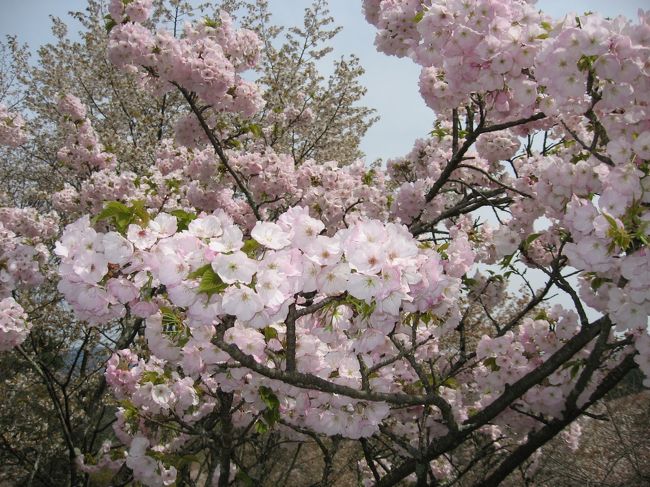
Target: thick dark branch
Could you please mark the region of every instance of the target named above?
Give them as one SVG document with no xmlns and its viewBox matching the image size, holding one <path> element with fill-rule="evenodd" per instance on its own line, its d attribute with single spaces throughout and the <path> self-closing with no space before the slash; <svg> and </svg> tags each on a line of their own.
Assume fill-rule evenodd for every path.
<svg viewBox="0 0 650 487">
<path fill-rule="evenodd" d="M 311 314 L 323 308 L 329 304 L 342 299 L 346 296 L 346 292 L 340 295 L 327 297 L 318 302 L 306 307 L 296 311 L 295 316 L 297 318 Z"/>
<path fill-rule="evenodd" d="M 610 321 L 603 326 L 599 336 L 586 362 L 585 366 L 574 387 L 569 394 L 566 403 L 566 410 L 571 411 L 575 409 L 578 398 L 588 385 L 594 373 L 598 368 L 601 362 L 602 355 L 606 348 L 612 325 Z"/>
<path fill-rule="evenodd" d="M 584 141 L 580 139 L 576 132 L 569 128 L 566 123 L 562 120 L 562 124 L 572 137 L 583 149 L 587 151 L 593 156 L 600 161 L 606 164 L 611 166 L 615 166 L 614 162 L 609 157 L 597 152 L 593 146 L 587 145 Z"/>
<path fill-rule="evenodd" d="M 367 439 L 362 438 L 359 440 L 362 446 L 363 451 L 366 462 L 370 469 L 376 482 L 380 480 L 380 476 L 375 466 Z"/>
<path fill-rule="evenodd" d="M 481 411 L 467 420 L 466 423 L 470 425 L 483 425 L 492 419 L 511 404 L 514 400 L 521 396 L 532 387 L 539 383 L 568 361 L 591 340 L 596 337 L 603 327 L 609 326 L 609 317 L 603 317 L 588 326 L 584 327 L 541 365 L 505 389 L 501 395 Z"/>
<path fill-rule="evenodd" d="M 459 137 L 459 118 L 458 109 L 453 109 L 452 114 L 452 153 L 456 153 L 458 151 Z"/>
<path fill-rule="evenodd" d="M 476 485 L 483 487 L 497 486 L 518 466 L 532 454 L 555 436 L 565 427 L 576 419 L 589 407 L 599 400 L 608 392 L 631 370 L 636 366 L 633 359 L 634 354 L 630 354 L 616 367 L 611 371 L 590 397 L 588 402 L 580 408 L 574 408 L 566 412 L 563 418 L 555 420 L 539 430 L 529 435 L 527 442 L 519 447 L 505 460 L 499 466 L 493 473 Z"/>
<path fill-rule="evenodd" d="M 478 167 L 473 166 L 465 164 L 459 164 L 458 167 L 467 169 L 474 170 L 482 174 L 492 182 L 496 184 L 509 191 L 511 191 L 520 195 L 527 198 L 531 198 L 533 197 L 529 194 L 516 189 L 516 188 L 509 186 L 495 178 L 486 171 Z"/>
<path fill-rule="evenodd" d="M 231 410 L 233 399 L 233 394 L 223 392 L 219 389 L 218 394 L 220 404 L 219 413 L 221 428 L 220 434 L 221 444 L 221 448 L 219 462 L 220 474 L 218 487 L 228 487 L 229 485 L 231 456 L 233 451 L 233 427 Z"/>
<path fill-rule="evenodd" d="M 157 139 L 159 142 L 162 140 L 163 136 L 165 121 L 165 114 L 167 102 L 167 94 L 164 94 L 162 100 L 160 113 L 160 117 L 157 134 Z"/>
<path fill-rule="evenodd" d="M 504 190 L 500 188 L 484 192 L 479 192 L 473 187 L 474 193 L 465 197 L 454 206 L 444 211 L 432 220 L 427 222 L 418 222 L 414 221 L 410 229 L 411 233 L 415 236 L 430 232 L 439 223 L 447 219 L 469 213 L 485 206 L 496 206 L 511 203 L 512 199 L 509 197 L 492 198 L 504 194 Z"/>
<path fill-rule="evenodd" d="M 507 388 L 498 398 L 476 414 L 466 420 L 458 432 L 451 432 L 430 444 L 423 457 L 429 461 L 457 447 L 473 432 L 489 422 L 512 404 L 514 400 L 521 396 L 532 387 L 543 380 L 573 357 L 577 352 L 598 335 L 603 326 L 610 322 L 606 316 L 583 328 L 569 340 L 540 366 Z M 408 459 L 392 470 L 377 483 L 377 487 L 385 487 L 392 486 L 415 471 L 418 461 L 414 459 Z"/>
<path fill-rule="evenodd" d="M 433 200 L 462 161 L 466 153 L 475 142 L 481 134 L 494 132 L 521 125 L 545 118 L 545 114 L 540 112 L 530 117 L 509 122 L 492 125 L 486 127 L 484 116 L 480 119 L 477 128 L 469 134 L 459 149 L 455 152 L 438 179 L 430 189 L 425 198 L 427 203 Z"/>
<path fill-rule="evenodd" d="M 243 353 L 236 345 L 228 344 L 222 338 L 214 337 L 213 342 L 242 365 L 266 377 L 280 381 L 299 388 L 315 390 L 326 393 L 343 395 L 355 399 L 378 402 L 385 402 L 399 406 L 434 405 L 440 409 L 447 408 L 445 402 L 441 401 L 439 396 L 433 394 L 424 396 L 400 393 L 369 392 L 334 383 L 313 375 L 297 372 L 290 372 L 267 367 L 257 362 L 253 356 Z"/>
<path fill-rule="evenodd" d="M 289 307 L 288 316 L 285 322 L 286 326 L 286 372 L 294 372 L 296 368 L 296 307 L 294 302 Z"/>
</svg>

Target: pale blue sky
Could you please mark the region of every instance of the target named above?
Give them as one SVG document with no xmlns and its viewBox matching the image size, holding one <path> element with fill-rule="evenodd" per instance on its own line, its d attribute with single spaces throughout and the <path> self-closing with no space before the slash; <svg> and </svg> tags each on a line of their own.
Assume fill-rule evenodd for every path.
<svg viewBox="0 0 650 487">
<path fill-rule="evenodd" d="M 422 102 L 417 90 L 418 66 L 406 59 L 398 59 L 377 53 L 373 47 L 374 28 L 365 22 L 361 10 L 361 2 L 354 0 L 330 0 L 330 8 L 334 18 L 344 29 L 334 40 L 332 57 L 355 53 L 367 71 L 362 82 L 369 90 L 363 103 L 378 110 L 381 119 L 367 134 L 361 146 L 370 161 L 380 157 L 385 159 L 402 155 L 408 152 L 416 138 L 426 134 L 434 119 L 433 113 Z M 67 11 L 72 10 L 81 10 L 86 4 L 85 0 L 1 0 L 0 35 L 17 34 L 22 42 L 26 42 L 33 48 L 50 40 L 49 16 L 53 15 L 68 20 Z M 538 2 L 539 8 L 556 17 L 562 16 L 568 12 L 598 11 L 608 16 L 625 15 L 634 19 L 639 8 L 650 8 L 650 0 L 576 0 L 570 1 L 542 0 Z M 301 22 L 303 9 L 310 4 L 311 0 L 269 0 L 275 23 L 292 25 Z"/>
</svg>

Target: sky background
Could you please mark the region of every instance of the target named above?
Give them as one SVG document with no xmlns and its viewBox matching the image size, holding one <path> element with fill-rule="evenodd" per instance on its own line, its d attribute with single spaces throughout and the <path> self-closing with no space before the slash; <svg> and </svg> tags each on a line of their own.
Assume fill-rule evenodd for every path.
<svg viewBox="0 0 650 487">
<path fill-rule="evenodd" d="M 419 66 L 407 59 L 398 59 L 375 52 L 374 43 L 375 29 L 365 21 L 361 9 L 361 0 L 330 0 L 330 9 L 336 23 L 344 29 L 333 41 L 334 52 L 320 66 L 327 75 L 332 60 L 351 53 L 357 55 L 366 71 L 361 83 L 369 89 L 363 103 L 377 110 L 381 118 L 368 132 L 362 144 L 362 150 L 366 153 L 368 161 L 405 155 L 411 148 L 415 139 L 423 136 L 429 131 L 434 119 L 433 113 L 420 98 L 417 85 Z M 86 0 L 0 0 L 0 35 L 18 35 L 20 41 L 28 44 L 33 49 L 52 40 L 49 15 L 61 17 L 71 26 L 70 33 L 74 34 L 78 27 L 66 13 L 71 10 L 84 10 Z M 639 8 L 650 8 L 650 0 L 576 0 L 570 1 L 542 0 L 537 3 L 539 8 L 557 18 L 571 12 L 597 11 L 607 16 L 624 15 L 635 19 Z M 301 24 L 303 11 L 312 0 L 269 0 L 275 23 L 281 25 Z"/>
</svg>

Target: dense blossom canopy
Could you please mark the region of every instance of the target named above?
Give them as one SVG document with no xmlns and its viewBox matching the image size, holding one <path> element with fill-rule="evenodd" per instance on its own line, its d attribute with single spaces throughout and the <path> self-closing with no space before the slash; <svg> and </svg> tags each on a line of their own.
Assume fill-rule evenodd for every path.
<svg viewBox="0 0 650 487">
<path fill-rule="evenodd" d="M 265 109 L 264 92 L 246 73 L 260 62 L 263 42 L 253 30 L 238 27 L 225 9 L 218 17 L 186 25 L 177 35 L 149 23 L 152 0 L 110 1 L 108 60 L 157 98 L 179 93 L 187 110 L 176 120 L 173 137 L 161 137 L 145 173 L 129 169 L 100 137 L 85 105 L 74 93 L 61 93 L 55 106 L 66 135 L 57 162 L 76 178 L 51 196 L 51 211 L 12 207 L 0 208 L 0 351 L 20 350 L 30 331 L 30 295 L 52 279 L 73 315 L 87 327 L 110 336 L 115 322 L 131 322 L 131 339 L 121 340 L 103 369 L 107 386 L 118 404 L 112 437 L 92 451 L 70 440 L 80 472 L 127 469 L 146 486 L 171 485 L 189 472 L 182 463 L 189 452 L 210 451 L 210 483 L 228 485 L 234 433 L 277 431 L 293 439 L 310 435 L 364 440 L 363 482 L 391 486 L 403 478 L 449 480 L 460 474 L 445 455 L 475 438 L 505 449 L 485 481 L 494 486 L 596 402 L 635 366 L 650 378 L 650 252 L 647 245 L 650 216 L 650 13 L 639 12 L 639 20 L 606 19 L 596 13 L 554 20 L 526 0 L 364 0 L 363 12 L 377 30 L 376 47 L 385 54 L 409 58 L 422 67 L 419 86 L 424 102 L 436 112 L 436 127 L 405 156 L 371 168 L 361 160 L 345 165 L 277 151 L 266 142 L 278 132 L 278 122 L 254 122 Z M 0 143 L 16 149 L 29 143 L 29 121 L 0 104 Z M 394 454 L 377 463 L 365 442 L 384 435 L 393 442 Z M 309 126 L 315 114 L 288 106 L 272 116 Z M 525 276 L 529 270 L 545 279 L 535 289 Z M 565 294 L 564 304 L 545 304 L 553 292 Z M 580 428 L 574 425 L 563 433 L 576 445 Z M 207 431 L 217 431 L 216 447 L 206 440 Z M 494 217 L 486 218 L 481 208 L 493 209 Z"/>
</svg>

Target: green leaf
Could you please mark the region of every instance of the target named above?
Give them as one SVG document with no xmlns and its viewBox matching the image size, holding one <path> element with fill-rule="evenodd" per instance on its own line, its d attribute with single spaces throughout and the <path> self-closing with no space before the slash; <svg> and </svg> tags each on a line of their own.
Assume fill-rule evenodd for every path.
<svg viewBox="0 0 650 487">
<path fill-rule="evenodd" d="M 440 128 L 436 128 L 429 133 L 430 136 L 435 136 L 439 139 L 441 139 L 448 135 L 449 135 L 449 133 L 446 129 Z"/>
<path fill-rule="evenodd" d="M 261 386 L 258 390 L 260 398 L 266 406 L 266 409 L 262 413 L 262 417 L 267 427 L 270 427 L 280 420 L 280 416 L 279 407 L 280 403 L 277 397 L 271 389 L 265 386 Z"/>
<path fill-rule="evenodd" d="M 621 249 L 626 250 L 631 246 L 632 242 L 632 238 L 625 228 L 619 226 L 614 218 L 606 213 L 603 212 L 602 214 L 606 219 L 609 224 L 609 228 L 607 232 L 607 236 L 612 239 L 612 244 L 610 245 L 609 252 L 613 252 L 615 246 L 619 246 Z"/>
<path fill-rule="evenodd" d="M 514 257 L 515 253 L 509 255 L 504 257 L 500 263 L 500 266 L 505 269 L 506 268 L 511 264 Z"/>
<path fill-rule="evenodd" d="M 203 20 L 205 26 L 213 28 L 216 29 L 220 27 L 220 22 L 216 20 L 206 16 Z"/>
<path fill-rule="evenodd" d="M 442 384 L 442 386 L 455 390 L 459 388 L 460 386 L 459 382 L 454 378 L 452 377 L 448 377 Z"/>
<path fill-rule="evenodd" d="M 394 201 L 394 197 L 393 196 L 389 194 L 386 198 L 386 206 L 389 210 L 392 206 Z"/>
<path fill-rule="evenodd" d="M 146 371 L 142 373 L 140 380 L 140 384 L 144 384 L 150 382 L 155 385 L 161 384 L 165 383 L 165 378 L 155 371 Z"/>
<path fill-rule="evenodd" d="M 175 178 L 171 178 L 169 179 L 165 179 L 164 181 L 165 185 L 169 190 L 173 192 L 177 192 L 180 188 L 182 183 L 179 179 Z"/>
<path fill-rule="evenodd" d="M 94 224 L 102 220 L 112 220 L 116 228 L 120 233 L 124 234 L 130 224 L 135 223 L 145 226 L 149 223 L 150 217 L 146 209 L 143 201 L 138 200 L 133 202 L 131 206 L 127 206 L 121 202 L 115 201 L 110 201 L 105 204 L 104 208 L 98 215 L 93 218 L 92 223 Z"/>
<path fill-rule="evenodd" d="M 150 220 L 150 216 L 146 209 L 144 201 L 140 200 L 135 200 L 132 204 L 130 208 L 133 216 L 133 220 L 138 222 L 142 227 L 147 226 Z"/>
<path fill-rule="evenodd" d="M 105 205 L 103 210 L 98 215 L 93 218 L 92 223 L 95 224 L 102 220 L 112 220 L 116 228 L 120 233 L 124 234 L 132 219 L 133 213 L 127 206 L 117 201 L 108 201 Z"/>
<path fill-rule="evenodd" d="M 351 306 L 358 315 L 365 319 L 369 318 L 375 310 L 376 304 L 375 302 L 369 303 L 354 297 L 350 295 L 348 295 L 345 300 L 345 303 Z"/>
<path fill-rule="evenodd" d="M 104 23 L 106 33 L 109 34 L 113 28 L 117 25 L 116 23 L 110 15 L 105 15 L 104 17 L 105 21 L 105 25 Z"/>
<path fill-rule="evenodd" d="M 226 141 L 225 142 L 225 143 L 229 148 L 238 149 L 242 148 L 242 145 L 240 141 L 236 139 L 233 138 Z"/>
<path fill-rule="evenodd" d="M 619 228 L 618 227 L 616 220 L 611 216 L 604 212 L 602 214 L 608 222 L 610 226 L 611 227 L 615 229 Z"/>
<path fill-rule="evenodd" d="M 600 277 L 595 277 L 591 280 L 590 284 L 590 288 L 591 286 L 592 290 L 596 291 L 606 282 L 611 282 L 611 280 L 609 279 L 604 278 Z"/>
<path fill-rule="evenodd" d="M 99 214 L 95 216 L 93 220 L 94 222 L 110 218 L 116 216 L 126 215 L 130 215 L 132 213 L 127 206 L 117 201 L 110 201 L 104 204 L 104 208 Z"/>
<path fill-rule="evenodd" d="M 526 238 L 523 243 L 523 248 L 524 250 L 528 250 L 531 244 L 538 238 L 543 234 L 539 233 L 533 233 Z"/>
<path fill-rule="evenodd" d="M 140 292 L 141 299 L 145 301 L 150 301 L 153 296 L 153 276 L 149 274 L 149 277 L 147 281 L 144 286 L 143 285 L 141 289 Z"/>
<path fill-rule="evenodd" d="M 500 370 L 500 367 L 497 365 L 495 357 L 488 357 L 490 358 L 486 358 L 483 362 L 483 364 L 491 370 L 496 371 Z"/>
<path fill-rule="evenodd" d="M 412 18 L 413 22 L 418 23 L 423 19 L 425 12 L 422 10 L 421 10 Z"/>
<path fill-rule="evenodd" d="M 215 273 L 211 266 L 204 271 L 198 288 L 198 293 L 206 293 L 209 297 L 215 294 L 218 294 L 224 291 L 228 286 L 228 285 L 223 282 L 216 272 Z"/>
<path fill-rule="evenodd" d="M 124 418 L 127 423 L 136 429 L 139 421 L 139 410 L 128 400 L 123 400 L 119 402 L 120 406 L 124 409 Z"/>
<path fill-rule="evenodd" d="M 571 367 L 570 374 L 572 379 L 574 379 L 578 373 L 580 369 L 581 366 L 579 362 L 577 362 Z"/>
<path fill-rule="evenodd" d="M 162 316 L 162 324 L 164 332 L 176 332 L 183 328 L 183 323 L 181 318 L 172 308 L 163 306 L 160 309 Z"/>
<path fill-rule="evenodd" d="M 177 218 L 177 227 L 179 232 L 187 229 L 190 223 L 197 218 L 197 214 L 190 213 L 183 210 L 174 210 L 169 213 Z"/>
<path fill-rule="evenodd" d="M 261 434 L 263 434 L 269 431 L 269 427 L 264 421 L 260 420 L 257 420 L 255 424 L 255 429 L 256 433 Z"/>
<path fill-rule="evenodd" d="M 370 169 L 370 170 L 366 172 L 362 178 L 362 180 L 363 184 L 369 186 L 372 184 L 374 177 L 375 173 L 375 169 Z"/>
<path fill-rule="evenodd" d="M 268 342 L 273 339 L 278 339 L 278 333 L 276 329 L 270 326 L 267 326 L 267 327 L 263 329 L 264 336 L 265 338 L 265 342 L 269 343 Z"/>
<path fill-rule="evenodd" d="M 263 136 L 263 132 L 261 126 L 258 124 L 251 124 L 246 128 L 248 128 L 252 135 L 256 137 L 257 138 L 262 138 Z"/>
<path fill-rule="evenodd" d="M 280 405 L 279 401 L 277 397 L 271 389 L 265 386 L 260 386 L 259 391 L 260 398 L 269 409 L 279 409 L 279 405 Z"/>
<path fill-rule="evenodd" d="M 423 389 L 423 385 L 421 380 L 418 380 L 411 384 L 404 384 L 403 388 L 405 393 L 410 394 L 419 394 L 422 390 Z"/>
<path fill-rule="evenodd" d="M 545 310 L 543 309 L 542 309 L 534 316 L 534 320 L 544 320 L 549 321 L 549 317 Z"/>
<path fill-rule="evenodd" d="M 245 241 L 243 246 L 241 250 L 250 258 L 254 258 L 255 257 L 258 250 L 261 246 L 258 242 L 253 239 L 249 239 Z"/>
<path fill-rule="evenodd" d="M 188 275 L 188 279 L 195 279 L 202 278 L 204 273 L 208 270 L 212 268 L 210 264 L 205 264 L 204 266 L 200 267 Z"/>
<path fill-rule="evenodd" d="M 598 56 L 589 56 L 583 55 L 578 61 L 577 65 L 578 67 L 581 71 L 588 71 L 593 68 L 594 63 L 598 58 Z"/>
<path fill-rule="evenodd" d="M 115 461 L 116 460 L 121 460 L 124 458 L 125 454 L 125 449 L 121 448 L 116 448 L 118 449 L 114 449 L 110 450 L 109 455 L 110 459 Z"/>
</svg>

